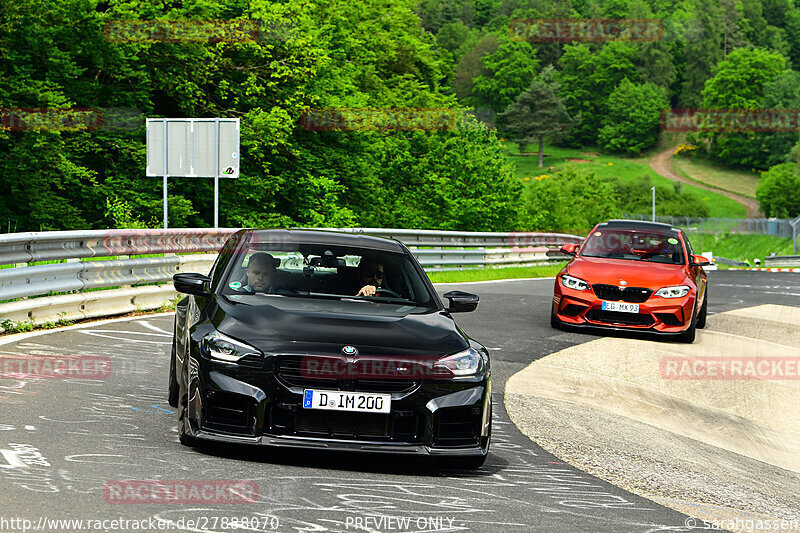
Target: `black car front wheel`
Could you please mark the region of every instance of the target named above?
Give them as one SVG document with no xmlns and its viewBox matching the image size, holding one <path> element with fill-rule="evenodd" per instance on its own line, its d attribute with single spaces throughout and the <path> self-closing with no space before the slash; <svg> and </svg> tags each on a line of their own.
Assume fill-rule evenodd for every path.
<svg viewBox="0 0 800 533">
<path fill-rule="evenodd" d="M 550 324 L 552 328 L 557 329 L 562 329 L 562 325 L 560 321 L 557 317 L 553 308 L 551 304 Z"/>
<path fill-rule="evenodd" d="M 189 424 L 188 415 L 189 389 L 189 363 L 187 358 L 184 362 L 184 370 L 182 373 L 182 381 L 179 396 L 181 395 L 179 405 L 178 434 L 180 443 L 189 447 L 197 447 L 201 442 L 197 439 L 189 435 L 186 431 L 186 425 Z"/>
<path fill-rule="evenodd" d="M 696 309 L 693 313 L 689 327 L 686 331 L 679 335 L 678 340 L 684 343 L 693 343 L 696 337 L 696 331 L 698 320 L 698 315 L 700 314 Z"/>
<path fill-rule="evenodd" d="M 439 458 L 439 465 L 448 469 L 476 469 L 482 466 L 485 462 L 488 456 L 488 453 L 483 455 Z"/>
<path fill-rule="evenodd" d="M 698 316 L 696 327 L 702 330 L 706 325 L 707 313 L 708 293 L 708 289 L 706 288 L 704 297 L 704 301 Z"/>
<path fill-rule="evenodd" d="M 171 349 L 168 391 L 168 404 L 173 407 L 178 407 L 179 389 L 176 374 L 176 343 L 175 338 L 173 335 L 172 351 Z"/>
</svg>

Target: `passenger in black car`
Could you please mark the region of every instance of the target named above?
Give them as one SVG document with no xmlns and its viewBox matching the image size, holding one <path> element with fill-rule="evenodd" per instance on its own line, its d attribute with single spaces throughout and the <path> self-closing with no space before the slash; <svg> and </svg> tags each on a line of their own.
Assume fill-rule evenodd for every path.
<svg viewBox="0 0 800 533">
<path fill-rule="evenodd" d="M 383 264 L 367 257 L 363 257 L 359 263 L 357 271 L 358 284 L 362 285 L 355 296 L 374 296 L 383 283 L 385 274 Z"/>
</svg>

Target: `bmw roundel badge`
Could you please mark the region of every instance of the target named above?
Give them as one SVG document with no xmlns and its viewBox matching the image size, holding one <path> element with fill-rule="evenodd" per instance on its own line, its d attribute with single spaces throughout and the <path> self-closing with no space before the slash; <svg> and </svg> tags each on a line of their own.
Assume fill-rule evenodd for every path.
<svg viewBox="0 0 800 533">
<path fill-rule="evenodd" d="M 358 352 L 357 348 L 351 345 L 346 345 L 341 350 L 343 354 L 349 356 L 353 356 L 358 354 Z"/>
</svg>

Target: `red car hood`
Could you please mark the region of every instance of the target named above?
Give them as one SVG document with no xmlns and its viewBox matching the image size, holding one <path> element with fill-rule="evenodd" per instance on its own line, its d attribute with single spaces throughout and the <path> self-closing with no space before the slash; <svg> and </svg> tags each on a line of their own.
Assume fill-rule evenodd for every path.
<svg viewBox="0 0 800 533">
<path fill-rule="evenodd" d="M 577 256 L 567 267 L 565 273 L 572 276 L 582 279 L 590 284 L 601 283 L 619 286 L 621 280 L 625 280 L 627 287 L 645 287 L 655 290 L 667 286 L 690 284 L 687 278 L 686 266 L 642 261 L 596 258 Z"/>
</svg>

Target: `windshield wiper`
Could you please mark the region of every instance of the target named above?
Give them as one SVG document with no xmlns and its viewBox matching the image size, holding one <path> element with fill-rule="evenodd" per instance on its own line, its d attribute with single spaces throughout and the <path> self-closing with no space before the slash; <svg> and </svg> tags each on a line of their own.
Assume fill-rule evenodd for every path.
<svg viewBox="0 0 800 533">
<path fill-rule="evenodd" d="M 376 303 L 393 303 L 397 304 L 419 306 L 419 304 L 413 301 L 405 299 L 399 298 L 370 297 L 367 296 L 361 297 L 354 296 L 350 297 L 345 298 L 353 301 L 362 301 Z"/>
</svg>

